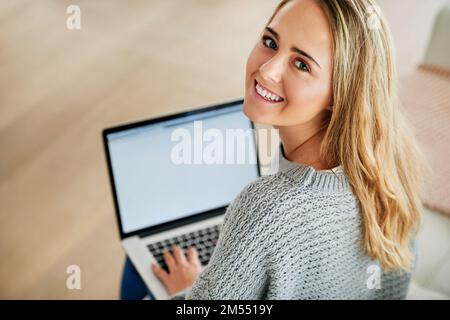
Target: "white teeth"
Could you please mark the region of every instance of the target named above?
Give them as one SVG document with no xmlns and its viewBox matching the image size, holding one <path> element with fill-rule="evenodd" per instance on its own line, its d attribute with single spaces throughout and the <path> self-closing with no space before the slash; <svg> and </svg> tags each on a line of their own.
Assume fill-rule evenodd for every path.
<svg viewBox="0 0 450 320">
<path fill-rule="evenodd" d="M 267 100 L 273 101 L 277 102 L 282 100 L 281 98 L 273 94 L 269 93 L 264 89 L 257 83 L 256 86 L 256 90 L 258 93 L 259 94 Z"/>
</svg>

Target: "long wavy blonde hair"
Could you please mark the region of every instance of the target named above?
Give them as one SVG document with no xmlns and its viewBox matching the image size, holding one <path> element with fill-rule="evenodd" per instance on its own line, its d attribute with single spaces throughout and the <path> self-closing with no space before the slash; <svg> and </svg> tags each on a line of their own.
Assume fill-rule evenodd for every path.
<svg viewBox="0 0 450 320">
<path fill-rule="evenodd" d="M 397 82 L 392 41 L 387 23 L 374 0 L 316 0 L 328 17 L 333 36 L 333 109 L 326 133 L 322 141 L 320 150 L 322 158 L 329 164 L 340 164 L 346 173 L 355 195 L 358 199 L 363 222 L 362 231 L 364 246 L 369 256 L 378 260 L 385 270 L 410 271 L 414 261 L 411 244 L 421 224 L 422 208 L 421 196 L 423 179 L 430 169 L 409 125 L 403 115 L 397 94 Z M 280 9 L 291 0 L 283 0 L 278 5 L 266 25 L 268 25 Z"/>
</svg>

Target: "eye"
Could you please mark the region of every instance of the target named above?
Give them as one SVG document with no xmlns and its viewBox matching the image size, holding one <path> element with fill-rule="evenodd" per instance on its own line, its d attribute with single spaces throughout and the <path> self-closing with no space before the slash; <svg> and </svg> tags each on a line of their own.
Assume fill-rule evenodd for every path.
<svg viewBox="0 0 450 320">
<path fill-rule="evenodd" d="M 307 65 L 301 60 L 297 60 L 296 59 L 295 64 L 299 70 L 306 72 L 309 72 L 309 69 Z"/>
<path fill-rule="evenodd" d="M 267 36 L 263 36 L 262 39 L 262 41 L 263 45 L 267 47 L 272 49 L 276 49 L 276 44 L 273 40 L 273 39 Z"/>
<path fill-rule="evenodd" d="M 262 42 L 265 47 L 275 50 L 277 49 L 277 46 L 275 42 L 271 37 L 267 36 L 263 36 L 262 38 Z M 307 72 L 309 73 L 310 72 L 308 67 L 306 63 L 305 63 L 301 60 L 297 60 L 296 59 L 295 64 L 300 71 Z"/>
</svg>

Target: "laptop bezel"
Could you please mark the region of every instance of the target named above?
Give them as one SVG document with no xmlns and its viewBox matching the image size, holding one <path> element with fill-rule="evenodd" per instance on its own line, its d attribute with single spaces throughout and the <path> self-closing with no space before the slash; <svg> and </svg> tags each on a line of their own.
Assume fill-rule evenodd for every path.
<svg viewBox="0 0 450 320">
<path fill-rule="evenodd" d="M 200 221 L 220 215 L 224 214 L 228 205 L 168 222 L 145 228 L 129 232 L 123 232 L 123 227 L 116 189 L 108 143 L 108 135 L 119 132 L 170 120 L 217 110 L 224 109 L 240 104 L 243 105 L 244 99 L 240 99 L 220 104 L 199 107 L 193 110 L 166 115 L 154 118 L 127 123 L 103 129 L 102 132 L 104 150 L 106 157 L 107 166 L 111 190 L 112 192 L 116 218 L 118 225 L 119 234 L 121 239 L 123 239 L 134 236 L 138 236 L 143 237 L 158 233 L 195 222 Z M 257 141 L 255 135 L 251 135 L 254 145 L 255 144 L 257 177 L 261 176 Z M 255 128 L 253 121 L 249 119 L 252 130 Z"/>
</svg>

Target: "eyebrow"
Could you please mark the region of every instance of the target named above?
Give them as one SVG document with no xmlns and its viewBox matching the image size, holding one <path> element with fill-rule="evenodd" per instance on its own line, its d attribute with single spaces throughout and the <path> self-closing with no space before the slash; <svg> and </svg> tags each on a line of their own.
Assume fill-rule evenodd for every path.
<svg viewBox="0 0 450 320">
<path fill-rule="evenodd" d="M 295 52 L 308 58 L 314 62 L 319 68 L 321 68 L 319 64 L 313 59 L 313 57 L 304 51 L 295 47 L 291 47 L 291 51 Z M 277 40 L 278 42 L 280 39 L 280 37 L 278 33 L 271 28 L 269 27 L 264 28 L 273 35 Z"/>
</svg>

